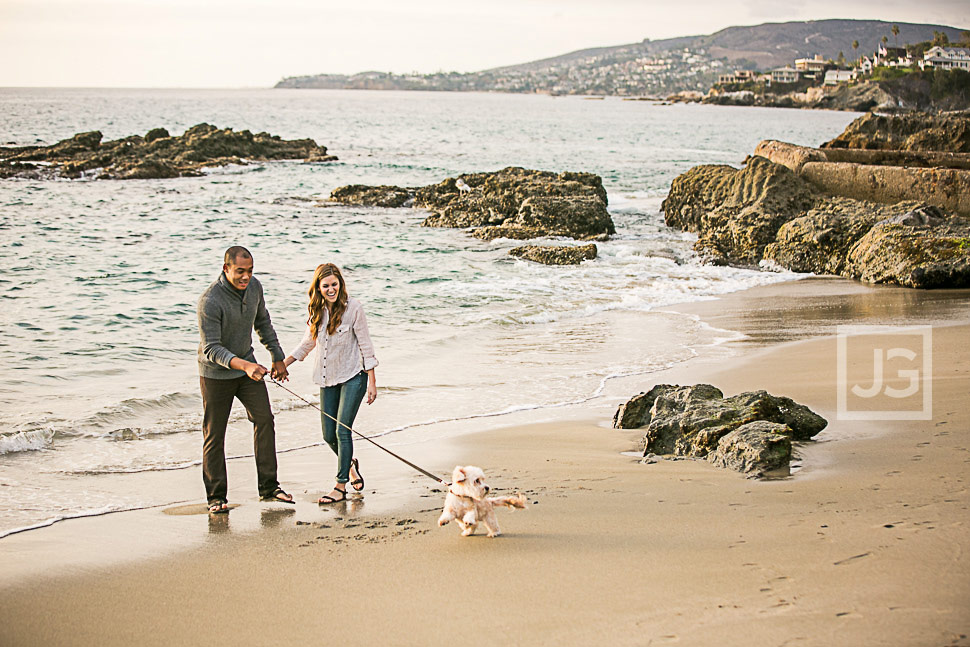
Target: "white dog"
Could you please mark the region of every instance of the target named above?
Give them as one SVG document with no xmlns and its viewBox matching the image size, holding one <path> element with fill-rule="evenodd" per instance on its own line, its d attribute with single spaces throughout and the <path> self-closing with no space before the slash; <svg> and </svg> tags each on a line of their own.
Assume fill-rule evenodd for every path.
<svg viewBox="0 0 970 647">
<path fill-rule="evenodd" d="M 443 511 L 438 521 L 438 526 L 444 526 L 454 519 L 462 529 L 462 536 L 469 536 L 474 533 L 479 522 L 483 523 L 488 530 L 487 537 L 495 537 L 501 535 L 494 509 L 497 505 L 522 509 L 526 507 L 526 499 L 519 492 L 513 497 L 485 497 L 491 488 L 484 483 L 484 473 L 480 468 L 473 466 L 459 466 L 455 468 Z"/>
</svg>

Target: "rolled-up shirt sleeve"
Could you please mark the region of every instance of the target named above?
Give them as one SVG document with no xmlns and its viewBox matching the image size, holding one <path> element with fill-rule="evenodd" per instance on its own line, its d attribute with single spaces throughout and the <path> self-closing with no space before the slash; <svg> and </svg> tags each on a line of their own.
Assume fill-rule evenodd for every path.
<svg viewBox="0 0 970 647">
<path fill-rule="evenodd" d="M 368 371 L 380 365 L 375 355 L 375 350 L 370 337 L 365 314 L 362 308 L 357 311 L 353 326 L 354 331 L 357 338 L 363 361 L 363 370 Z"/>
<path fill-rule="evenodd" d="M 230 361 L 237 356 L 221 344 L 222 322 L 221 309 L 215 304 L 210 302 L 203 305 L 198 312 L 198 319 L 202 340 L 202 354 L 209 361 L 231 370 Z"/>
<path fill-rule="evenodd" d="M 303 338 L 297 347 L 291 352 L 291 356 L 298 361 L 303 361 L 313 349 L 316 341 L 313 338 L 311 325 L 308 322 Z"/>
</svg>

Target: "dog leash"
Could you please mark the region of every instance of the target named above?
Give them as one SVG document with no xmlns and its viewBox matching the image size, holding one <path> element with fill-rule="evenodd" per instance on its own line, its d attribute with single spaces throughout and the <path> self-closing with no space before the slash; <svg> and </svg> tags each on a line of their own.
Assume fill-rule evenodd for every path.
<svg viewBox="0 0 970 647">
<path fill-rule="evenodd" d="M 395 453 L 379 444 L 368 437 L 323 411 L 314 403 L 307 400 L 285 386 L 274 378 L 269 377 L 271 382 L 307 404 L 318 410 L 321 414 L 332 420 L 339 425 L 343 426 L 355 434 L 419 472 L 438 482 L 450 487 L 450 483 Z"/>
</svg>

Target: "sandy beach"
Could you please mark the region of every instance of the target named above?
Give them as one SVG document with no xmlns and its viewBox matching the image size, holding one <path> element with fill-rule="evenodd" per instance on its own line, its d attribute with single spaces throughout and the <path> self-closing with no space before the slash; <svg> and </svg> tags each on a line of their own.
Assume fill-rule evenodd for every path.
<svg viewBox="0 0 970 647">
<path fill-rule="evenodd" d="M 641 432 L 610 428 L 616 402 L 564 408 L 544 423 L 506 425 L 409 448 L 409 459 L 445 475 L 457 464 L 479 464 L 499 492 L 523 491 L 531 503 L 526 511 L 499 510 L 502 538 L 461 538 L 456 527 L 436 527 L 444 493 L 421 475 L 391 480 L 381 474 L 401 469 L 371 451 L 366 495 L 335 509 L 317 510 L 315 490 L 299 492 L 296 508 L 244 501 L 227 516 L 207 518 L 198 502 L 67 522 L 0 540 L 0 643 L 7 645 L 329 644 L 372 645 L 506 644 L 567 645 L 970 645 L 970 511 L 970 417 L 966 403 L 970 387 L 970 292 L 871 287 L 841 279 L 813 279 L 747 290 L 721 299 L 673 308 L 745 337 L 661 373 L 629 381 L 629 397 L 658 383 L 712 383 L 726 394 L 761 388 L 807 405 L 830 422 L 814 442 L 798 444 L 791 478 L 755 480 L 690 459 L 642 465 L 635 451 Z M 928 420 L 842 420 L 837 417 L 837 326 L 844 324 L 932 325 L 932 417 Z M 295 469 L 308 456 L 286 456 L 280 470 Z M 196 469 L 168 477 L 193 482 Z M 249 462 L 233 469 L 253 471 Z"/>
</svg>

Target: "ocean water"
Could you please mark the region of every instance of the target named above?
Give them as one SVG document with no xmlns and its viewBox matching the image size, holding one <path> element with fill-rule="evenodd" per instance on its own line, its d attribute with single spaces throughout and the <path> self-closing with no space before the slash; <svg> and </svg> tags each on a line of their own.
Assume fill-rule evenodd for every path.
<svg viewBox="0 0 970 647">
<path fill-rule="evenodd" d="M 739 164 L 761 139 L 772 138 L 814 146 L 837 135 L 856 114 L 492 94 L 268 90 L 219 91 L 0 89 L 0 142 L 4 145 L 48 144 L 91 129 L 113 139 L 163 125 L 174 135 L 199 122 L 296 138 L 311 137 L 341 158 L 335 163 L 275 162 L 212 170 L 201 178 L 123 181 L 0 181 L 0 452 L 0 534 L 72 516 L 172 503 L 172 489 L 149 487 L 167 472 L 199 471 L 201 406 L 196 367 L 196 299 L 220 271 L 223 249 L 237 243 L 250 248 L 284 351 L 292 349 L 303 333 L 308 282 L 316 265 L 328 261 L 343 266 L 351 293 L 364 303 L 378 355 L 379 400 L 359 415 L 357 428 L 401 445 L 446 434 L 444 421 L 483 420 L 499 423 L 505 414 L 597 401 L 617 376 L 643 375 L 688 359 L 731 336 L 688 317 L 653 311 L 657 306 L 704 299 L 797 275 L 701 265 L 691 251 L 693 236 L 665 228 L 659 206 L 675 175 L 701 163 Z M 513 241 L 480 242 L 458 230 L 421 228 L 422 210 L 337 207 L 323 201 L 334 187 L 350 183 L 423 185 L 465 172 L 494 170 L 512 165 L 558 171 L 589 171 L 603 176 L 617 232 L 594 261 L 575 267 L 545 267 L 507 257 Z M 296 398 L 270 386 L 278 421 L 277 447 L 286 453 L 320 444 L 316 414 Z M 250 427 L 238 405 L 231 422 L 226 452 L 251 463 Z M 290 389 L 315 399 L 308 362 L 293 366 Z M 184 499 L 204 499 L 200 478 L 196 490 L 179 493 Z M 256 341 L 258 358 L 269 358 Z"/>
</svg>

